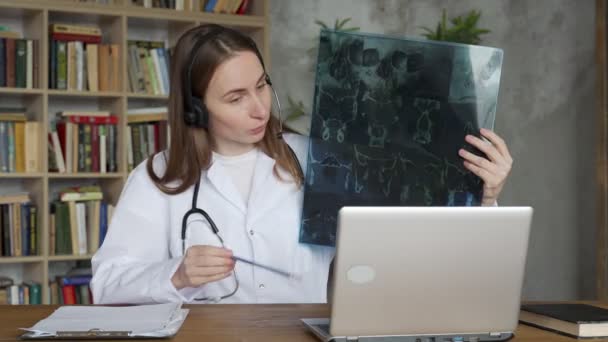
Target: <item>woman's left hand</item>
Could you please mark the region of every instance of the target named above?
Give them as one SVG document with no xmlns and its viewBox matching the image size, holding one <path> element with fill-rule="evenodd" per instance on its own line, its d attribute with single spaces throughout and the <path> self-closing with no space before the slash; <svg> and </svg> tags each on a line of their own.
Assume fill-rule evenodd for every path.
<svg viewBox="0 0 608 342">
<path fill-rule="evenodd" d="M 511 170 L 513 160 L 503 139 L 493 132 L 482 128 L 480 131 L 481 135 L 489 140 L 488 142 L 469 134 L 465 138 L 466 141 L 486 154 L 487 159 L 476 155 L 463 149 L 459 149 L 459 155 L 465 159 L 464 166 L 473 173 L 482 179 L 484 183 L 483 191 L 482 206 L 492 206 L 496 201 L 502 189 Z"/>
</svg>

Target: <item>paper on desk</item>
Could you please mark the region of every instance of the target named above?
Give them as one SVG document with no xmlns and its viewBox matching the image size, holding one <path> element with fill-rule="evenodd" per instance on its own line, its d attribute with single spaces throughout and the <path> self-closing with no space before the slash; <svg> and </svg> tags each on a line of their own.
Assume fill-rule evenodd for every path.
<svg viewBox="0 0 608 342">
<path fill-rule="evenodd" d="M 155 336 L 159 337 L 172 335 L 177 331 L 187 316 L 188 310 L 181 309 L 181 303 L 169 303 L 165 304 L 145 305 L 122 307 L 92 306 L 66 306 L 58 308 L 48 317 L 40 321 L 30 328 L 21 329 L 32 332 L 39 336 L 46 335 L 56 335 L 58 331 L 88 331 L 94 329 L 105 331 L 131 331 L 130 336 Z"/>
</svg>

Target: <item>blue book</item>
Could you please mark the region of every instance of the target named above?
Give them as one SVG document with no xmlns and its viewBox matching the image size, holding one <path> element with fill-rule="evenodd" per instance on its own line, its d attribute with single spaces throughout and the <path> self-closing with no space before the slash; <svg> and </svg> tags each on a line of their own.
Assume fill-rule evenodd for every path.
<svg viewBox="0 0 608 342">
<path fill-rule="evenodd" d="M 0 38 L 0 87 L 5 87 L 6 85 L 6 59 L 5 54 L 6 56 L 5 47 L 5 38 Z"/>
<path fill-rule="evenodd" d="M 30 238 L 30 234 L 29 223 L 30 225 L 29 216 L 30 211 L 29 208 L 29 204 L 25 203 L 21 205 L 21 242 L 22 256 L 30 256 L 29 246 Z"/>
<path fill-rule="evenodd" d="M 106 236 L 108 225 L 108 221 L 107 217 L 108 211 L 107 204 L 106 202 L 102 202 L 100 206 L 100 227 L 99 246 L 100 248 Z"/>
<path fill-rule="evenodd" d="M 9 153 L 8 130 L 8 126 L 9 122 L 0 121 L 0 172 L 9 172 L 9 166 L 8 157 Z"/>
<path fill-rule="evenodd" d="M 169 75 L 168 70 L 169 70 L 169 66 L 166 53 L 166 49 L 162 48 L 157 48 L 156 50 L 159 60 L 160 63 L 161 79 L 163 83 L 163 87 L 167 90 L 167 95 L 168 95 L 170 87 Z"/>
<path fill-rule="evenodd" d="M 481 204 L 483 185 L 481 179 L 466 169 L 458 152 L 461 147 L 481 156 L 482 152 L 465 142 L 466 134 L 480 136 L 479 128 L 493 129 L 504 51 L 494 48 L 385 35 L 321 30 L 316 68 L 315 91 L 312 107 L 310 138 L 304 193 L 304 199 L 299 242 L 331 246 L 335 245 L 338 210 L 344 206 L 477 206 Z"/>
<path fill-rule="evenodd" d="M 204 9 L 205 12 L 213 12 L 213 10 L 217 2 L 217 0 L 208 0 L 206 5 Z"/>
<path fill-rule="evenodd" d="M 70 276 L 58 277 L 58 283 L 60 286 L 75 285 L 73 286 L 85 285 L 89 284 L 92 278 L 92 275 L 79 275 L 77 276 Z"/>
</svg>

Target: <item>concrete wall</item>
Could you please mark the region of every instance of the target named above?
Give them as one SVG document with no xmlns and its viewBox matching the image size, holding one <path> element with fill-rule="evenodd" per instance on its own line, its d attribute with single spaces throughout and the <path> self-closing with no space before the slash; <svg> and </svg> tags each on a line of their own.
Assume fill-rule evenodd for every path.
<svg viewBox="0 0 608 342">
<path fill-rule="evenodd" d="M 594 146 L 595 140 L 595 100 L 594 32 L 595 0 L 458 0 L 271 0 L 271 63 L 273 80 L 285 107 L 287 103 L 287 94 L 303 102 L 309 112 L 312 103 L 314 82 L 313 57 L 306 51 L 317 42 L 318 27 L 313 20 L 318 19 L 333 25 L 336 18 L 352 17 L 352 25 L 361 27 L 361 31 L 416 36 L 421 36 L 420 26 L 435 26 L 444 7 L 452 15 L 461 15 L 474 8 L 483 11 L 480 26 L 492 30 L 490 34 L 483 36 L 483 45 L 503 48 L 505 53 L 495 130 L 507 141 L 515 161 L 514 169 L 499 201 L 500 205 L 532 205 L 535 209 L 523 295 L 525 299 L 564 299 L 593 298 L 595 294 L 595 246 L 594 242 L 595 220 Z M 293 124 L 304 132 L 309 118 Z"/>
</svg>

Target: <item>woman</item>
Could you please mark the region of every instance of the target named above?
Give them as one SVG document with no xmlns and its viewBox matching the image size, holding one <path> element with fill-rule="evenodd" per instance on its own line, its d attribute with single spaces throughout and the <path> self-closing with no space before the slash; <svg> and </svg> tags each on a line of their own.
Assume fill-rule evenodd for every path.
<svg viewBox="0 0 608 342">
<path fill-rule="evenodd" d="M 216 25 L 202 25 L 187 32 L 178 40 L 172 60 L 171 89 L 169 100 L 170 147 L 167 152 L 158 154 L 134 169 L 124 187 L 103 245 L 92 259 L 94 273 L 91 285 L 95 303 L 142 303 L 175 301 L 194 302 L 251 303 L 326 302 L 329 269 L 334 253 L 333 248 L 298 244 L 303 176 L 299 163 L 305 163 L 307 139 L 293 134 L 281 135 L 278 120 L 270 114 L 272 91 L 260 53 L 250 38 L 233 30 Z M 494 205 L 510 170 L 511 159 L 503 142 L 493 132 L 481 131 L 493 144 L 468 136 L 467 141 L 489 155 L 489 160 L 461 151 L 466 167 L 485 180 L 483 205 Z M 279 272 L 237 261 L 236 256 L 284 271 Z"/>
</svg>

